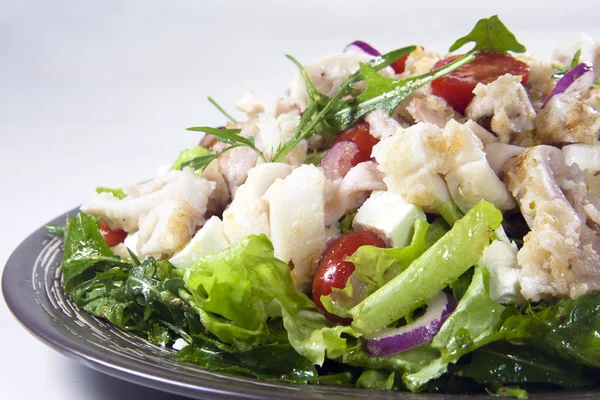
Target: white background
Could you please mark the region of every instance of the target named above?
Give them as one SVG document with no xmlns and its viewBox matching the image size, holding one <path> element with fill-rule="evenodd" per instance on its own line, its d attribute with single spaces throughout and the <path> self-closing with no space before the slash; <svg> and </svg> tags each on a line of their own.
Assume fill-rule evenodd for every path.
<svg viewBox="0 0 600 400">
<path fill-rule="evenodd" d="M 224 118 L 205 101 L 209 94 L 231 111 L 235 100 L 248 90 L 283 92 L 296 69 L 283 55 L 289 52 L 305 63 L 341 49 L 354 39 L 362 39 L 385 51 L 411 44 L 433 46 L 443 51 L 457 38 L 468 32 L 479 18 L 497 13 L 533 54 L 548 58 L 555 44 L 581 30 L 600 38 L 600 4 L 595 1 L 496 1 L 489 5 L 484 1 L 313 1 L 175 1 L 75 0 L 31 1 L 1 0 L 0 5 L 0 223 L 0 269 L 19 242 L 43 223 L 85 201 L 98 185 L 116 187 L 150 178 L 158 165 L 172 162 L 181 149 L 196 144 L 197 136 L 184 128 L 195 125 L 219 125 Z M 44 346 L 20 327 L 0 300 L 0 393 L 4 399 L 112 399 L 177 398 L 98 374 Z"/>
</svg>

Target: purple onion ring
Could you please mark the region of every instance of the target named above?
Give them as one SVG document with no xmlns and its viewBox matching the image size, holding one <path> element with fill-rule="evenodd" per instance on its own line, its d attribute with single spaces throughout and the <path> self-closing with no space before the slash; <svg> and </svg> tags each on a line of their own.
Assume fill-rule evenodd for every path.
<svg viewBox="0 0 600 400">
<path fill-rule="evenodd" d="M 376 357 L 388 356 L 405 351 L 431 341 L 439 331 L 446 320 L 456 308 L 456 303 L 454 299 L 443 292 L 440 292 L 426 303 L 427 307 L 426 312 L 411 323 L 405 326 L 398 328 L 384 328 L 366 337 L 363 342 L 363 347 L 365 351 L 369 356 Z"/>
<path fill-rule="evenodd" d="M 335 180 L 344 177 L 352 167 L 352 161 L 359 151 L 358 145 L 352 141 L 340 141 L 332 146 L 326 153 L 321 161 L 320 165 L 326 177 L 331 180 Z"/>
</svg>

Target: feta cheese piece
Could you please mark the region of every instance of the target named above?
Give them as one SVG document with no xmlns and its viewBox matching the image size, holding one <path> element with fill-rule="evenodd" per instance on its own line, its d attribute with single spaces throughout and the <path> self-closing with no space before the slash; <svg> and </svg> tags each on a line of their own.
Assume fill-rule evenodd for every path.
<svg viewBox="0 0 600 400">
<path fill-rule="evenodd" d="M 517 262 L 517 251 L 513 245 L 504 241 L 494 240 L 489 246 L 485 248 L 482 256 L 478 264 L 489 271 L 490 275 L 490 295 L 493 300 L 499 303 L 506 304 L 522 304 L 525 300 L 520 291 L 520 287 L 518 278 L 521 271 Z"/>
<path fill-rule="evenodd" d="M 191 240 L 183 249 L 179 251 L 169 260 L 171 264 L 177 268 L 187 268 L 194 264 L 199 259 L 207 255 L 215 253 L 230 246 L 230 244 L 225 235 L 222 221 L 217 217 L 213 215 L 194 236 Z"/>
<path fill-rule="evenodd" d="M 286 178 L 275 181 L 266 192 L 263 197 L 269 204 L 270 218 L 270 237 L 273 244 L 275 257 L 287 263 L 293 263 L 292 276 L 296 288 L 305 289 L 310 285 L 319 259 L 326 245 L 327 235 L 325 227 L 325 198 L 324 191 L 326 179 L 321 170 L 313 165 L 303 165 L 293 170 Z"/>
<path fill-rule="evenodd" d="M 387 244 L 393 247 L 405 247 L 410 243 L 413 233 L 414 224 L 416 220 L 426 220 L 425 214 L 421 208 L 406 201 L 399 195 L 395 193 L 384 191 L 374 191 L 371 195 L 359 209 L 353 221 L 353 228 L 357 231 L 370 231 L 375 233 L 388 242 Z"/>
<path fill-rule="evenodd" d="M 179 338 L 173 343 L 172 347 L 173 349 L 178 351 L 188 346 L 190 344 L 181 338 Z"/>
<path fill-rule="evenodd" d="M 576 143 L 578 144 L 573 144 L 562 147 L 562 153 L 566 165 L 570 165 L 577 164 L 582 171 L 587 169 L 595 173 L 595 172 L 600 171 L 600 144 L 587 145 L 589 144 Z"/>
</svg>

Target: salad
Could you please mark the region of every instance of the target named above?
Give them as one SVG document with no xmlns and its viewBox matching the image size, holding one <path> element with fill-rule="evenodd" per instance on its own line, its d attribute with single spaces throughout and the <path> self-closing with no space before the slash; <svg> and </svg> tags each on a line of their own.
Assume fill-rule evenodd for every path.
<svg viewBox="0 0 600 400">
<path fill-rule="evenodd" d="M 64 226 L 48 226 L 49 231 L 64 238 L 63 287 L 79 307 L 125 330 L 139 333 L 154 343 L 176 349 L 172 357 L 215 371 L 240 374 L 266 380 L 304 384 L 349 385 L 364 388 L 436 392 L 491 393 L 525 398 L 528 391 L 596 387 L 600 373 L 600 97 L 595 68 L 600 63 L 600 44 L 583 34 L 559 46 L 550 63 L 525 54 L 526 49 L 496 16 L 479 20 L 470 33 L 451 44 L 449 56 L 421 46 L 410 46 L 382 54 L 363 41 L 353 42 L 342 53 L 305 65 L 288 55 L 299 71 L 282 97 L 252 91 L 235 104 L 246 117 L 238 122 L 211 99 L 229 120 L 223 127 L 189 127 L 199 134 L 200 145 L 182 151 L 174 163 L 150 181 L 115 189 L 101 188 Z M 472 43 L 470 51 L 455 52 Z"/>
</svg>

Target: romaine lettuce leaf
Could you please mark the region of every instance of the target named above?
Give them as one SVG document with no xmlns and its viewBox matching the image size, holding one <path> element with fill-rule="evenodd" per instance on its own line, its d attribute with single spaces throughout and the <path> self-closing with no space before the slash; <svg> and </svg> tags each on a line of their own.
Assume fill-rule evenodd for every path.
<svg viewBox="0 0 600 400">
<path fill-rule="evenodd" d="M 352 326 L 362 332 L 370 333 L 386 326 L 403 317 L 422 305 L 431 297 L 450 284 L 477 262 L 489 240 L 491 232 L 500 226 L 502 219 L 502 213 L 490 203 L 482 200 L 466 214 L 463 218 L 455 223 L 451 230 L 413 262 L 401 273 L 349 311 L 353 318 Z"/>
</svg>

